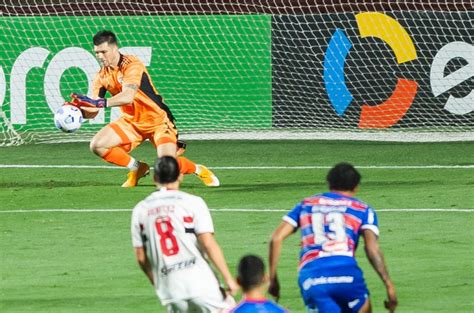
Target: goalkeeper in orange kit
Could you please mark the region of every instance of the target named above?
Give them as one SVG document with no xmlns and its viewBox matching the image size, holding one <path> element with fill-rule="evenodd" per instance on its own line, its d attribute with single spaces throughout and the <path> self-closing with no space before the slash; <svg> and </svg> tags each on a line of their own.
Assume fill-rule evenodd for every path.
<svg viewBox="0 0 474 313">
<path fill-rule="evenodd" d="M 120 107 L 122 116 L 104 127 L 94 136 L 90 144 L 90 150 L 106 161 L 129 169 L 128 177 L 121 187 L 133 187 L 137 185 L 138 181 L 149 173 L 149 166 L 145 163 L 135 159 L 128 153 L 148 138 L 156 148 L 158 157 L 167 156 L 176 157 L 182 174 L 195 174 L 208 186 L 219 186 L 219 181 L 215 175 L 203 165 L 196 164 L 185 157 L 179 156 L 185 150 L 185 144 L 178 140 L 178 132 L 174 124 L 175 120 L 171 112 L 155 88 L 144 64 L 137 58 L 133 56 L 120 54 L 117 39 L 114 33 L 105 30 L 99 32 L 93 37 L 94 49 L 97 58 L 101 64 L 101 68 L 94 80 L 92 97 L 76 94 L 72 94 L 73 101 L 66 103 L 71 104 L 81 109 L 85 118 L 93 118 L 101 108 L 112 107 Z M 113 96 L 109 98 L 104 98 L 107 91 Z"/>
</svg>

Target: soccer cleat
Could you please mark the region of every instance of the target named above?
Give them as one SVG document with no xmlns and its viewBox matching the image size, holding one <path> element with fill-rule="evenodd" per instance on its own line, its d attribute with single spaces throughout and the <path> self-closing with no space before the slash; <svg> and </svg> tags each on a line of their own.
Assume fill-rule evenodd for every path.
<svg viewBox="0 0 474 313">
<path fill-rule="evenodd" d="M 212 171 L 211 171 L 206 167 L 202 165 L 196 165 L 200 168 L 200 173 L 196 174 L 201 181 L 207 186 L 212 187 L 216 187 L 220 186 L 220 183 L 218 178 L 214 175 Z"/>
<path fill-rule="evenodd" d="M 150 171 L 149 172 L 149 167 L 146 163 L 140 162 L 139 161 L 138 169 L 134 171 L 129 171 L 127 180 L 121 186 L 127 188 L 131 187 L 135 187 L 140 179 L 148 175 Z"/>
</svg>

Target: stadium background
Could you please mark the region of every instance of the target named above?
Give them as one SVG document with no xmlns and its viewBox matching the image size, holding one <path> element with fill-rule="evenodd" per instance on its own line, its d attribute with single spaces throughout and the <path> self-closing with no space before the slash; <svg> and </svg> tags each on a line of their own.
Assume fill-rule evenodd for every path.
<svg viewBox="0 0 474 313">
<path fill-rule="evenodd" d="M 46 2 L 16 6 L 4 6 L 0 26 L 4 31 L 0 34 L 4 88 L 2 109 L 15 131 L 27 141 L 86 140 L 106 122 L 118 116 L 116 111 L 111 111 L 91 124 L 86 123 L 80 133 L 60 138 L 49 119 L 73 90 L 86 93 L 99 66 L 91 52 L 90 39 L 97 29 L 114 28 L 125 51 L 140 52 L 158 89 L 179 120 L 178 126 L 182 133 L 277 130 L 316 131 L 328 132 L 340 130 L 356 133 L 364 126 L 358 126 L 362 108 L 373 108 L 393 97 L 399 79 L 414 83 L 416 90 L 413 101 L 408 99 L 408 89 L 394 99 L 399 107 L 408 100 L 408 109 L 399 115 L 396 108 L 385 108 L 376 118 L 381 126 L 373 125 L 368 128 L 389 128 L 389 132 L 402 131 L 473 132 L 472 108 L 456 115 L 443 107 L 450 96 L 458 97 L 468 109 L 473 80 L 472 76 L 448 92 L 435 96 L 430 85 L 430 70 L 434 57 L 442 47 L 454 42 L 470 43 L 472 26 L 468 23 L 473 17 L 472 6 L 462 2 L 449 4 L 401 2 L 373 4 L 369 2 L 351 5 L 343 1 L 306 5 L 297 1 L 269 1 L 267 6 L 257 3 L 233 6 L 210 1 L 204 5 L 180 5 L 170 2 L 155 4 L 148 2 L 143 3 L 89 2 L 82 3 L 68 2 L 57 4 Z M 392 47 L 379 38 L 362 38 L 355 18 L 359 12 L 370 12 L 391 17 L 406 29 L 415 47 L 415 59 L 398 64 Z M 345 60 L 343 73 L 348 95 L 340 92 L 339 96 L 354 97 L 346 111 L 338 114 L 328 96 L 326 85 L 338 85 L 321 74 L 326 70 L 324 63 L 329 59 L 328 43 L 336 30 L 344 32 L 353 46 Z M 446 75 L 466 65 L 461 58 L 453 58 L 444 69 Z M 428 40 L 432 35 L 437 40 Z"/>
</svg>

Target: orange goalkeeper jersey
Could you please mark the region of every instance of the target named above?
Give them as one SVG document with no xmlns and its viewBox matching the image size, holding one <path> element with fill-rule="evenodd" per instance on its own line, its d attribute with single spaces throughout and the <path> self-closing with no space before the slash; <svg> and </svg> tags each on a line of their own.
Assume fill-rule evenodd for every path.
<svg viewBox="0 0 474 313">
<path fill-rule="evenodd" d="M 132 123 L 138 128 L 143 131 L 152 131 L 156 126 L 164 122 L 167 116 L 170 121 L 174 122 L 174 118 L 168 107 L 164 103 L 162 98 L 158 93 L 151 81 L 150 77 L 144 64 L 135 56 L 121 54 L 118 67 L 102 67 L 94 79 L 93 88 L 93 98 L 104 97 L 107 91 L 113 96 L 121 92 L 124 84 L 133 84 L 139 87 L 132 104 L 120 106 L 123 117 L 128 121 Z"/>
</svg>

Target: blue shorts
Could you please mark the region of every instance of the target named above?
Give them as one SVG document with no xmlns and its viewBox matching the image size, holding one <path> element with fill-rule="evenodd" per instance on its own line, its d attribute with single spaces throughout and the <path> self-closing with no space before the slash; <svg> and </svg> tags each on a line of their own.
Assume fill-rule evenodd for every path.
<svg viewBox="0 0 474 313">
<path fill-rule="evenodd" d="M 346 312 L 355 313 L 359 311 L 369 297 L 369 293 L 363 277 L 363 273 L 356 263 L 333 266 L 336 264 L 331 263 L 331 266 L 324 266 L 329 264 L 329 262 L 318 262 L 321 260 L 316 260 L 306 265 L 300 270 L 299 277 L 299 284 L 302 296 L 309 313 L 333 313 Z"/>
</svg>

